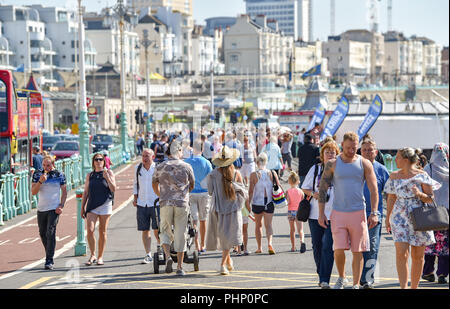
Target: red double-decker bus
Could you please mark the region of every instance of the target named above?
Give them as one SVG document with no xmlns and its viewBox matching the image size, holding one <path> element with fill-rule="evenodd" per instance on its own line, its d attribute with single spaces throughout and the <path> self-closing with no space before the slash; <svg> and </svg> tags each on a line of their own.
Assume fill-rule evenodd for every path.
<svg viewBox="0 0 450 309">
<path fill-rule="evenodd" d="M 17 171 L 28 167 L 31 163 L 31 155 L 32 147 L 38 145 L 41 149 L 42 141 L 43 111 L 43 103 L 41 93 L 37 91 L 20 89 L 14 89 L 12 72 L 5 70 L 0 70 L 0 174 Z M 28 109 L 28 95 L 30 104 Z"/>
</svg>

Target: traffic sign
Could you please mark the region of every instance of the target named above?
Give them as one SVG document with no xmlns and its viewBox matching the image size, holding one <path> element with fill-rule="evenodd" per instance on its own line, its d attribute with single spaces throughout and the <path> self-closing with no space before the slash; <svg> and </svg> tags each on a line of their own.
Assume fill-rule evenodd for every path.
<svg viewBox="0 0 450 309">
<path fill-rule="evenodd" d="M 86 99 L 86 104 L 88 108 L 92 103 L 92 99 L 88 97 Z"/>
</svg>

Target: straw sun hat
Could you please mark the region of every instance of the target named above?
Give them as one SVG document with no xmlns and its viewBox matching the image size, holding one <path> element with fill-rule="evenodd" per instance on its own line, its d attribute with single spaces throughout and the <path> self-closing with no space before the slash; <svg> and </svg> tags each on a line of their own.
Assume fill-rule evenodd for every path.
<svg viewBox="0 0 450 309">
<path fill-rule="evenodd" d="M 240 154 L 239 150 L 232 148 L 227 147 L 229 146 L 224 146 L 220 152 L 213 157 L 212 162 L 215 166 L 220 167 L 225 167 L 230 165 L 234 163 L 233 162 L 239 158 Z"/>
</svg>

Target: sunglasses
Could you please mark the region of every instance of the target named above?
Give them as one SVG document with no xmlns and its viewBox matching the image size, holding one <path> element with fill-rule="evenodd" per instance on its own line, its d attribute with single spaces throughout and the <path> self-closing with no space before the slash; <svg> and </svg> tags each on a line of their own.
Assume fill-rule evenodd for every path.
<svg viewBox="0 0 450 309">
<path fill-rule="evenodd" d="M 94 161 L 100 162 L 104 160 L 103 158 L 95 158 Z"/>
</svg>

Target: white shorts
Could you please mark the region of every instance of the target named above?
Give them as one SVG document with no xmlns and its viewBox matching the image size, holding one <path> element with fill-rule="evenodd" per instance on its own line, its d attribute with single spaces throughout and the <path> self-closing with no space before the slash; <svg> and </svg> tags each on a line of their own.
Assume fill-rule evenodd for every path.
<svg viewBox="0 0 450 309">
<path fill-rule="evenodd" d="M 90 211 L 90 212 L 95 214 L 98 215 L 111 215 L 112 213 L 112 201 L 111 199 L 107 199 L 107 201 L 102 205 Z"/>
<path fill-rule="evenodd" d="M 243 163 L 242 168 L 241 167 L 240 171 L 243 177 L 249 178 L 252 172 L 253 172 L 257 169 L 256 168 L 255 162 L 251 162 L 253 163 Z"/>
<path fill-rule="evenodd" d="M 198 220 L 202 221 L 206 221 L 208 217 L 210 206 L 210 204 L 211 198 L 207 192 L 203 193 L 190 193 L 189 200 L 190 207 L 191 213 L 193 220 L 198 221 Z"/>
</svg>

